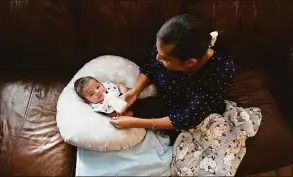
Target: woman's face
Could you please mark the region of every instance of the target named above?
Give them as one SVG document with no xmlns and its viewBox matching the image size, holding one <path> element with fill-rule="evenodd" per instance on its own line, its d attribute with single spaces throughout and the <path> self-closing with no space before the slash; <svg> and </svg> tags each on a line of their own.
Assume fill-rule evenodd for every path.
<svg viewBox="0 0 293 177">
<path fill-rule="evenodd" d="M 169 54 L 172 50 L 174 47 L 174 45 L 170 44 L 171 45 L 166 45 L 162 43 L 159 41 L 157 41 L 156 44 L 157 49 L 158 53 L 156 57 L 156 59 L 162 63 L 168 70 L 175 71 L 181 71 L 185 72 L 189 70 L 190 66 L 188 63 L 188 60 L 193 60 L 192 59 L 188 59 L 187 61 L 184 62 L 175 57 L 174 57 Z"/>
<path fill-rule="evenodd" d="M 82 93 L 83 95 L 86 99 L 88 101 L 91 103 L 97 103 L 103 101 L 104 97 L 103 94 L 105 91 L 105 90 L 104 86 L 100 83 L 93 79 L 91 80 L 90 80 L 88 84 L 84 87 Z"/>
</svg>

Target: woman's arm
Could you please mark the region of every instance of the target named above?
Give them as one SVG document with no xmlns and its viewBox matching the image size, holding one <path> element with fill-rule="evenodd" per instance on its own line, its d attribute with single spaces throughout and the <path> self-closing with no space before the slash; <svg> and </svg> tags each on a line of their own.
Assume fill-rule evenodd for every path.
<svg viewBox="0 0 293 177">
<path fill-rule="evenodd" d="M 110 119 L 110 123 L 115 126 L 115 127 L 120 129 L 127 128 L 146 128 L 163 129 L 174 129 L 174 128 L 169 118 L 169 117 L 158 118 L 150 119 L 145 119 L 133 117 L 125 116 L 122 116 L 118 117 L 112 117 L 114 118 Z"/>
<path fill-rule="evenodd" d="M 143 74 L 139 74 L 139 76 L 135 85 L 132 89 L 137 93 L 138 96 L 141 92 L 142 92 L 144 88 L 150 84 L 150 82 L 148 78 Z"/>
</svg>

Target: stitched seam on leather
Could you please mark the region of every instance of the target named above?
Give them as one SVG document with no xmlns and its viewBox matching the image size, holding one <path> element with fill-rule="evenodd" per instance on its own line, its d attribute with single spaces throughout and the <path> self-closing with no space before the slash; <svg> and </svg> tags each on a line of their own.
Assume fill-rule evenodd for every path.
<svg viewBox="0 0 293 177">
<path fill-rule="evenodd" d="M 13 155 L 15 150 L 15 146 L 16 146 L 19 139 L 20 134 L 23 129 L 24 123 L 25 123 L 28 110 L 32 96 L 32 92 L 34 88 L 35 84 L 32 84 L 31 90 L 29 96 L 29 97 L 25 111 L 21 125 L 21 126 L 17 134 L 16 140 L 14 141 L 13 146 L 14 147 L 12 153 L 11 151 L 11 156 L 9 158 L 7 162 L 7 164 L 9 164 Z"/>
<path fill-rule="evenodd" d="M 75 147 L 71 147 L 71 151 L 74 151 L 75 151 L 74 156 L 75 154 L 75 158 L 73 158 L 73 160 L 71 162 L 71 169 L 70 176 L 74 177 L 73 176 L 75 177 L 76 176 L 76 172 L 77 158 L 77 148 Z M 75 148 L 74 150 L 72 149 Z M 70 153 L 73 154 L 72 152 Z"/>
</svg>

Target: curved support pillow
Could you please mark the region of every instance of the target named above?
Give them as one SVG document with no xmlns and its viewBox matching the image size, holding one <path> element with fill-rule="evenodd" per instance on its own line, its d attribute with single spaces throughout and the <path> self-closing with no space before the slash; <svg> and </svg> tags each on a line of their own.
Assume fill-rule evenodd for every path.
<svg viewBox="0 0 293 177">
<path fill-rule="evenodd" d="M 109 151 L 125 149 L 135 145 L 142 141 L 146 133 L 146 130 L 142 128 L 135 128 L 118 130 L 109 123 L 108 117 L 98 113 L 95 113 L 89 105 L 83 102 L 83 100 L 79 98 L 74 89 L 74 83 L 78 78 L 86 76 L 92 76 L 101 82 L 105 82 L 107 81 L 115 83 L 121 83 L 125 85 L 129 88 L 133 87 L 139 75 L 139 67 L 134 63 L 121 57 L 108 55 L 98 57 L 85 64 L 74 76 L 64 89 L 59 97 L 57 105 L 57 116 L 56 114 L 57 123 L 60 133 L 65 142 L 86 149 L 102 151 Z M 149 96 L 156 96 L 156 89 L 154 85 L 150 85 L 144 89 L 144 91 L 140 94 L 138 99 L 142 99 Z"/>
</svg>

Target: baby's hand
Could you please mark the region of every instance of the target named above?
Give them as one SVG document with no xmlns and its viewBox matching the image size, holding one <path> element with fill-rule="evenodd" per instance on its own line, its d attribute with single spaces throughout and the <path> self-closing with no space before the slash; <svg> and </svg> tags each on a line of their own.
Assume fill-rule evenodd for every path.
<svg viewBox="0 0 293 177">
<path fill-rule="evenodd" d="M 110 113 L 107 115 L 112 118 L 113 117 L 118 117 L 119 116 L 118 113 L 114 112 Z"/>
<path fill-rule="evenodd" d="M 125 109 L 123 112 L 119 113 L 117 111 L 117 116 L 116 117 L 122 116 L 125 115 L 126 111 Z"/>
<path fill-rule="evenodd" d="M 118 113 L 118 111 L 115 117 L 118 117 L 123 115 L 123 111 L 122 113 Z"/>
<path fill-rule="evenodd" d="M 126 116 L 133 116 L 133 112 L 131 111 L 125 111 L 127 110 L 123 111 L 122 113 L 117 113 L 117 116 L 115 117 Z"/>
</svg>

